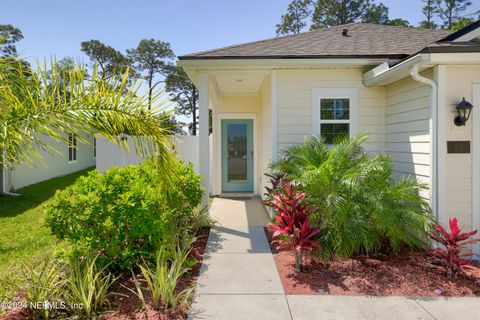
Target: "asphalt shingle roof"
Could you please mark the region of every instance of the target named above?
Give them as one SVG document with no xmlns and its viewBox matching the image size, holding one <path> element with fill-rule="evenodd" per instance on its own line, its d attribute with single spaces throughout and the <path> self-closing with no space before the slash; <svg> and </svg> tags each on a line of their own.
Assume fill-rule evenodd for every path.
<svg viewBox="0 0 480 320">
<path fill-rule="evenodd" d="M 422 29 L 360 23 L 353 23 L 325 29 L 320 29 L 298 34 L 242 44 L 206 51 L 184 55 L 178 58 L 182 60 L 207 59 L 243 59 L 266 58 L 313 58 L 336 57 L 374 57 L 403 58 L 418 52 L 424 48 L 448 36 L 452 31 Z M 342 33 L 343 29 L 348 29 L 348 35 L 343 37 Z"/>
</svg>

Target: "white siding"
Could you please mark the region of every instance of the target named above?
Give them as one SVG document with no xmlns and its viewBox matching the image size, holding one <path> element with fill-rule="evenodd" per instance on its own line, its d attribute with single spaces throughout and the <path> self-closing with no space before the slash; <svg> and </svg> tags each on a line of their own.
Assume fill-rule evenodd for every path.
<svg viewBox="0 0 480 320">
<path fill-rule="evenodd" d="M 265 186 L 269 185 L 269 179 L 264 175 L 267 171 L 267 169 L 272 159 L 272 118 L 271 114 L 272 110 L 271 100 L 271 81 L 269 76 L 263 83 L 260 94 L 261 94 L 261 116 L 259 124 L 261 135 L 258 140 L 261 145 L 260 146 L 258 154 L 259 160 L 258 171 L 259 183 L 258 194 L 263 195 L 265 191 Z"/>
<path fill-rule="evenodd" d="M 6 169 L 5 176 L 5 185 L 6 191 L 15 190 L 36 183 L 56 177 L 63 176 L 90 167 L 95 166 L 95 159 L 93 156 L 93 137 L 85 133 L 80 134 L 89 144 L 82 144 L 77 138 L 77 161 L 72 163 L 68 163 L 68 145 L 63 142 L 57 142 L 49 137 L 42 137 L 41 139 L 48 144 L 54 147 L 61 154 L 45 151 L 41 151 L 45 165 L 38 163 L 35 167 L 30 167 L 26 165 L 21 166 L 10 172 Z"/>
<path fill-rule="evenodd" d="M 465 230 L 469 230 L 474 227 L 473 218 L 475 214 L 477 219 L 480 212 L 473 212 L 472 201 L 473 197 L 480 197 L 480 195 L 473 195 L 472 183 L 473 179 L 480 179 L 480 177 L 473 177 L 473 164 L 472 153 L 467 154 L 447 154 L 445 166 L 446 184 L 446 196 L 444 200 L 446 203 L 446 214 L 445 224 L 449 218 L 457 217 L 460 225 L 465 227 Z M 480 65 L 450 65 L 446 67 L 446 83 L 445 102 L 446 110 L 444 110 L 446 123 L 439 124 L 440 128 L 446 129 L 446 137 L 447 141 L 463 140 L 464 141 L 474 141 L 480 137 L 473 136 L 472 132 L 473 118 L 468 121 L 466 126 L 458 127 L 454 125 L 453 120 L 456 115 L 454 111 L 456 105 L 464 96 L 467 101 L 473 103 L 472 88 L 472 84 L 476 83 L 480 83 Z M 475 104 L 472 113 L 479 112 L 480 108 Z"/>
<path fill-rule="evenodd" d="M 367 149 L 372 152 L 383 152 L 385 148 L 385 89 L 380 87 L 370 88 L 363 86 L 362 77 L 365 70 L 360 68 L 350 69 L 336 69 L 296 70 L 278 70 L 278 152 L 290 145 L 302 143 L 306 137 L 312 135 L 312 90 L 318 88 L 357 88 L 358 95 L 357 118 L 357 132 L 366 133 L 370 136 Z"/>
<path fill-rule="evenodd" d="M 386 92 L 386 113 L 385 117 L 386 143 L 386 152 L 392 159 L 394 166 L 394 176 L 397 178 L 405 176 L 412 176 L 424 183 L 430 183 L 430 146 L 429 123 L 430 112 L 429 107 L 430 88 L 410 78 L 406 78 L 387 87 Z M 421 194 L 425 199 L 429 199 L 429 193 L 426 191 Z M 431 77 L 431 71 L 423 76 Z"/>
</svg>

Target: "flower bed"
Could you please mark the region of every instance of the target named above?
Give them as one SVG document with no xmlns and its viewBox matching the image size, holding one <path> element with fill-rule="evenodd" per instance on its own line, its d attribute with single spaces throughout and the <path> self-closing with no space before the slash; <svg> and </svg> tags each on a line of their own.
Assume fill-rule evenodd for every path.
<svg viewBox="0 0 480 320">
<path fill-rule="evenodd" d="M 480 296 L 480 265 L 474 265 L 471 270 L 467 270 L 465 275 L 460 274 L 455 278 L 449 279 L 444 271 L 433 264 L 432 258 L 422 253 L 411 253 L 403 251 L 394 255 L 366 256 L 356 256 L 350 259 L 342 260 L 334 257 L 328 264 L 319 261 L 309 253 L 305 253 L 304 272 L 300 273 L 295 271 L 295 255 L 290 251 L 276 251 L 272 245 L 275 262 L 286 294 L 293 294 L 310 295 L 314 294 L 325 295 L 362 295 L 385 296 Z"/>
</svg>

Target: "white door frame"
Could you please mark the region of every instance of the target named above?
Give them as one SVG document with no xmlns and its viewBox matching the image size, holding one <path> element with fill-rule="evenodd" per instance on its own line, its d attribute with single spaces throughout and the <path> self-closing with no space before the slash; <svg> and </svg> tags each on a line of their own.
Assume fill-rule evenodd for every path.
<svg viewBox="0 0 480 320">
<path fill-rule="evenodd" d="M 214 133 L 216 130 L 215 139 L 215 169 L 215 175 L 214 194 L 222 194 L 221 185 L 222 172 L 221 167 L 222 161 L 221 142 L 221 138 L 222 134 L 221 129 L 221 120 L 226 119 L 253 120 L 253 141 L 254 145 L 253 174 L 254 183 L 253 181 L 253 193 L 258 195 L 258 186 L 257 163 L 259 156 L 258 151 L 257 126 L 257 117 L 256 113 L 217 113 L 215 117 L 215 124 Z"/>
<path fill-rule="evenodd" d="M 472 94 L 474 107 L 472 110 L 472 161 L 472 229 L 480 229 L 480 84 L 472 84 Z M 478 242 L 474 248 L 474 253 L 480 254 L 480 245 Z M 480 257 L 477 257 L 478 260 Z"/>
</svg>

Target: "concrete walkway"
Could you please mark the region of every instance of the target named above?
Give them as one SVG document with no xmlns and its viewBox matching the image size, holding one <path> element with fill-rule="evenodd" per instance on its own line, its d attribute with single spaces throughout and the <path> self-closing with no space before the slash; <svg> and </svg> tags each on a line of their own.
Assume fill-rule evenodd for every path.
<svg viewBox="0 0 480 320">
<path fill-rule="evenodd" d="M 193 303 L 189 319 L 244 319 L 281 320 L 285 319 L 366 320 L 400 319 L 441 320 L 480 319 L 480 298 L 460 298 L 444 299 L 393 297 L 331 296 L 285 295 L 263 228 L 268 221 L 268 216 L 259 198 L 245 199 L 235 199 L 215 198 L 210 209 L 210 214 L 217 222 L 215 227 L 211 230 L 203 263 L 197 285 L 197 295 Z"/>
</svg>

